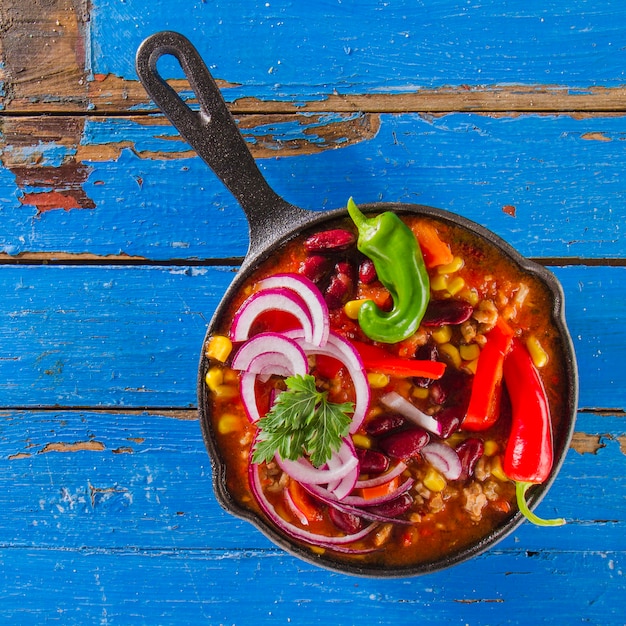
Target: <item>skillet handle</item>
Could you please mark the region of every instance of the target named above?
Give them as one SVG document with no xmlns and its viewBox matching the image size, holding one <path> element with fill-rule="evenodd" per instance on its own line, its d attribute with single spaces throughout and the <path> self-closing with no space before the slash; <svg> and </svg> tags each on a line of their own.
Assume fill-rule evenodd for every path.
<svg viewBox="0 0 626 626">
<path fill-rule="evenodd" d="M 149 95 L 182 136 L 204 160 L 235 197 L 243 209 L 248 220 L 250 239 L 249 256 L 254 256 L 269 244 L 290 232 L 299 221 L 305 222 L 309 212 L 289 204 L 272 190 L 258 168 L 211 74 L 197 51 L 187 38 L 177 32 L 161 31 L 147 38 L 139 47 L 136 57 L 136 71 L 143 85 Z M 200 111 L 192 110 L 158 72 L 157 63 L 163 55 L 173 55 L 180 64 L 200 105 Z"/>
</svg>

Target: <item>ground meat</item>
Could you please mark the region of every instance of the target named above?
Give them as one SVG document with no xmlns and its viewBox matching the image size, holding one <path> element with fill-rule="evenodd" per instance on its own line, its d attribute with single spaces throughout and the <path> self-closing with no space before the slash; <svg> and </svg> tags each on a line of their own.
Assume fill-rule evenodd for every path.
<svg viewBox="0 0 626 626">
<path fill-rule="evenodd" d="M 431 513 L 437 513 L 441 511 L 445 507 L 445 503 L 441 493 L 437 493 L 430 499 L 429 504 L 429 509 Z"/>
<path fill-rule="evenodd" d="M 498 318 L 498 310 L 492 300 L 484 300 L 479 303 L 479 306 L 474 311 L 472 315 L 475 320 L 481 325 L 481 332 L 487 332 L 494 327 Z"/>
<path fill-rule="evenodd" d="M 471 519 L 476 522 L 480 521 L 482 515 L 482 511 L 487 504 L 488 500 L 483 491 L 481 484 L 477 482 L 472 482 L 469 486 L 463 489 L 463 494 L 465 498 L 464 508 L 469 514 Z"/>
<path fill-rule="evenodd" d="M 481 456 L 477 462 L 474 470 L 474 474 L 479 481 L 483 482 L 491 476 L 490 463 L 490 459 L 485 456 Z"/>
<path fill-rule="evenodd" d="M 393 524 L 385 524 L 377 531 L 374 537 L 374 544 L 378 547 L 382 546 L 389 538 L 391 534 L 393 528 Z"/>
<path fill-rule="evenodd" d="M 498 482 L 494 480 L 487 480 L 483 486 L 483 490 L 486 496 L 489 501 L 497 501 L 500 497 Z"/>
</svg>

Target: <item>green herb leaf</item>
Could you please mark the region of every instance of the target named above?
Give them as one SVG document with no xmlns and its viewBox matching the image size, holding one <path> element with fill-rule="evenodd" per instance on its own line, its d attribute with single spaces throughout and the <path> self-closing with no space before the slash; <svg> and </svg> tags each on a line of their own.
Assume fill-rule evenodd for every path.
<svg viewBox="0 0 626 626">
<path fill-rule="evenodd" d="M 257 463 L 271 461 L 277 452 L 284 459 L 295 460 L 308 455 L 313 465 L 320 467 L 339 449 L 342 440 L 348 433 L 351 418 L 349 414 L 355 409 L 353 403 L 345 403 L 339 404 L 328 401 L 327 392 L 321 392 L 317 390 L 314 376 L 308 375 L 288 377 L 285 381 L 288 390 L 281 393 L 270 410 L 258 423 L 258 431 L 253 454 L 253 461 Z"/>
</svg>

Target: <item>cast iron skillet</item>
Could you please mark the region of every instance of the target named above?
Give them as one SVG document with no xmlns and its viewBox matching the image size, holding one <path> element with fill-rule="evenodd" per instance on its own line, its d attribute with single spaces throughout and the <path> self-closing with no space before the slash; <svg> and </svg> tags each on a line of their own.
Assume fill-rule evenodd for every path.
<svg viewBox="0 0 626 626">
<path fill-rule="evenodd" d="M 210 336 L 225 313 L 232 298 L 253 270 L 286 242 L 307 230 L 348 215 L 344 209 L 322 212 L 307 211 L 289 204 L 271 189 L 258 169 L 208 69 L 191 43 L 179 33 L 165 31 L 154 34 L 142 43 L 137 53 L 136 63 L 137 73 L 148 93 L 166 116 L 232 193 L 245 212 L 249 227 L 249 250 L 238 273 L 215 312 L 209 325 L 206 338 Z M 417 575 L 436 571 L 466 560 L 483 552 L 517 528 L 524 518 L 518 513 L 477 543 L 433 562 L 395 569 L 335 561 L 328 557 L 319 557 L 285 537 L 263 519 L 238 505 L 231 496 L 226 485 L 226 469 L 219 452 L 211 424 L 209 404 L 204 377 L 208 363 L 202 349 L 198 380 L 199 414 L 204 438 L 212 463 L 214 489 L 219 502 L 229 512 L 253 523 L 275 543 L 299 558 L 326 568 L 354 575 L 376 577 L 396 577 Z M 529 503 L 533 509 L 548 490 L 560 468 L 570 443 L 575 423 L 578 389 L 576 364 L 572 343 L 565 324 L 562 288 L 553 274 L 522 256 L 492 232 L 469 220 L 438 209 L 421 205 L 393 203 L 373 203 L 360 206 L 365 213 L 391 211 L 429 216 L 461 227 L 484 239 L 516 263 L 526 272 L 534 275 L 547 285 L 553 295 L 553 317 L 561 336 L 561 354 L 566 378 L 567 402 L 558 431 L 554 433 L 555 462 L 550 478 L 532 491 Z M 183 68 L 199 104 L 199 111 L 192 110 L 164 80 L 157 69 L 157 62 L 164 55 L 173 55 Z"/>
</svg>

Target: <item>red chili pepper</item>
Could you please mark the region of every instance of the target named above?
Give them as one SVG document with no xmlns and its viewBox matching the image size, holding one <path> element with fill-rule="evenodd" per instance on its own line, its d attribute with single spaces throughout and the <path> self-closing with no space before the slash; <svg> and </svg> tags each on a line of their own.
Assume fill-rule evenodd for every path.
<svg viewBox="0 0 626 626">
<path fill-rule="evenodd" d="M 495 424 L 499 416 L 503 367 L 505 356 L 510 348 L 513 335 L 512 329 L 503 321 L 499 318 L 497 324 L 486 336 L 486 343 L 478 357 L 477 368 L 475 373 L 467 412 L 462 425 L 463 430 L 480 431 L 485 430 Z"/>
<path fill-rule="evenodd" d="M 542 525 L 560 525 L 565 523 L 563 519 L 543 520 L 529 510 L 525 496 L 530 485 L 543 483 L 549 476 L 553 463 L 553 448 L 550 410 L 544 387 L 539 374 L 526 347 L 515 338 L 504 361 L 503 375 L 511 401 L 512 415 L 511 429 L 503 460 L 503 470 L 507 477 L 516 482 L 516 493 L 518 506 L 523 515 L 535 524 Z"/>
<path fill-rule="evenodd" d="M 380 372 L 399 377 L 421 377 L 435 379 L 441 378 L 446 368 L 446 364 L 438 361 L 412 359 L 395 356 L 383 348 L 357 341 L 350 341 L 360 355 L 366 370 Z"/>
</svg>

